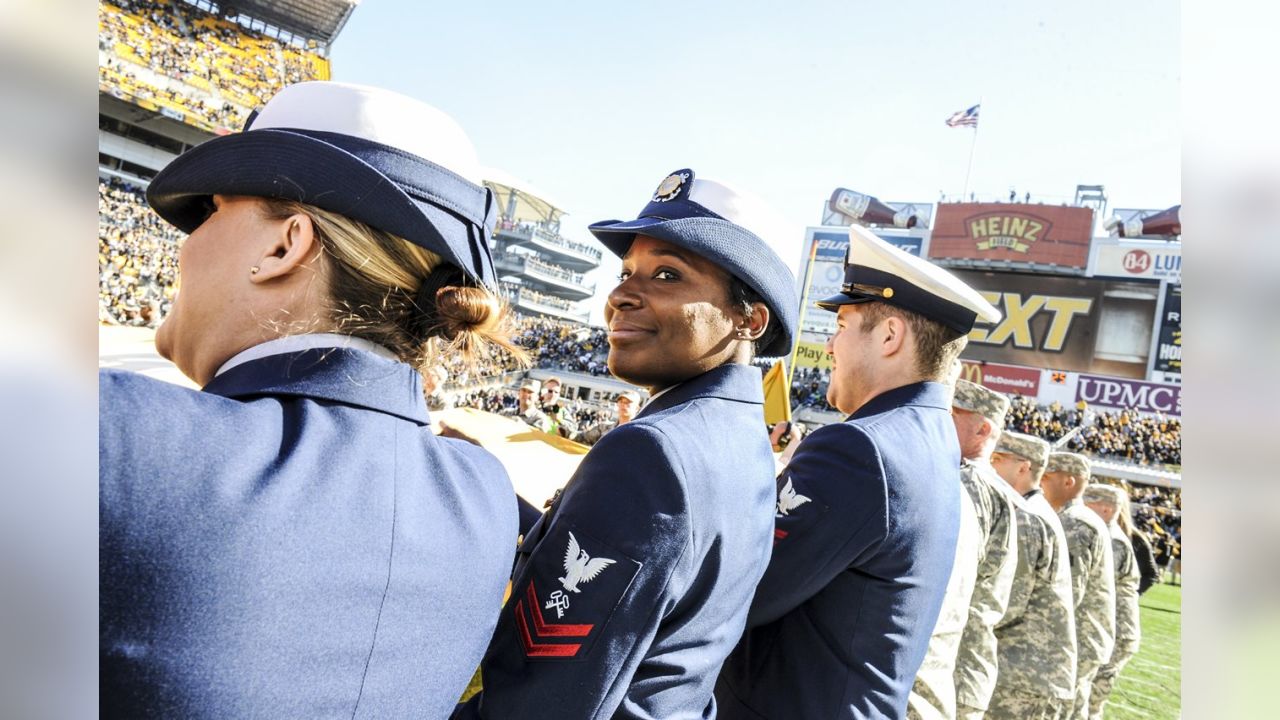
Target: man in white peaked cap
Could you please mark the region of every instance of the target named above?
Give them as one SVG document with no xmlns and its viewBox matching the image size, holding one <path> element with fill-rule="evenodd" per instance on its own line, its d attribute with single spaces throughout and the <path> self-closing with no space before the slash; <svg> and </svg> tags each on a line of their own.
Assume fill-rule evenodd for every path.
<svg viewBox="0 0 1280 720">
<path fill-rule="evenodd" d="M 772 560 L 756 590 L 745 635 L 723 668 L 716 690 L 722 718 L 899 718 L 905 715 L 908 696 L 940 611 L 954 559 L 961 513 L 960 450 L 950 412 L 949 372 L 978 316 L 991 323 L 1002 317 L 982 296 L 946 271 L 890 245 L 863 227 L 850 227 L 850 245 L 842 292 L 818 304 L 838 315 L 837 330 L 826 347 L 834 362 L 827 401 L 849 416 L 845 421 L 821 428 L 807 436 L 778 480 L 779 500 Z"/>
</svg>

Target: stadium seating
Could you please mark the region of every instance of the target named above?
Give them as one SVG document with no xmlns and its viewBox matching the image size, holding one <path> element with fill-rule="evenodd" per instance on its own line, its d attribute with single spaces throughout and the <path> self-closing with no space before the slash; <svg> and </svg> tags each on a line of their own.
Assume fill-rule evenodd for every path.
<svg viewBox="0 0 1280 720">
<path fill-rule="evenodd" d="M 329 60 L 309 49 L 298 47 L 244 27 L 179 0 L 114 0 L 99 3 L 100 90 L 207 130 L 218 132 L 238 129 L 249 112 L 265 102 L 282 86 L 306 80 L 329 79 Z"/>
</svg>

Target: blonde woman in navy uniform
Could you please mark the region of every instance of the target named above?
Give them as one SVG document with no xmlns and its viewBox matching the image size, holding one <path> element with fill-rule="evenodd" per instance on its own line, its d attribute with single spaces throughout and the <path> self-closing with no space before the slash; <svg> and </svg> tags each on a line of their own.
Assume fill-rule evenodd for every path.
<svg viewBox="0 0 1280 720">
<path fill-rule="evenodd" d="M 443 113 L 404 96 L 372 88 L 317 81 L 286 87 L 240 133 L 211 140 L 174 159 L 150 184 L 147 200 L 161 216 L 189 234 L 180 251 L 181 290 L 156 339 L 158 350 L 201 387 L 199 392 L 129 373 L 105 371 L 100 375 L 100 704 L 103 717 L 268 718 L 446 717 L 467 685 L 495 625 L 516 539 L 516 497 L 498 460 L 470 444 L 432 436 L 420 378 L 434 344 L 467 357 L 508 342 L 503 327 L 504 309 L 483 285 L 494 282 L 488 243 L 496 203 L 479 178 L 473 149 L 463 131 Z"/>
<path fill-rule="evenodd" d="M 610 293 L 605 313 L 609 328 L 609 369 L 617 377 L 650 390 L 652 400 L 631 421 L 606 433 L 587 455 L 559 498 L 522 544 L 510 599 L 482 666 L 484 691 L 459 710 L 459 716 L 494 718 L 674 718 L 715 716 L 713 685 L 718 669 L 740 635 L 754 588 L 768 560 L 773 537 L 774 465 L 763 417 L 762 372 L 749 364 L 755 354 L 784 355 L 792 345 L 797 304 L 791 272 L 763 240 L 772 225 L 760 203 L 723 184 L 682 169 L 666 178 L 636 221 L 595 223 L 590 230 L 623 261 L 619 285 Z"/>
</svg>

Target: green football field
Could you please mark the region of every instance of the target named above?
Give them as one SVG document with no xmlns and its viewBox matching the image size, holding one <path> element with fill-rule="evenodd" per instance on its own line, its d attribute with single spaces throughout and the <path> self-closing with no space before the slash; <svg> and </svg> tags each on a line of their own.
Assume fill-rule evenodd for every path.
<svg viewBox="0 0 1280 720">
<path fill-rule="evenodd" d="M 1123 670 L 1116 684 L 1104 714 L 1107 720 L 1162 720 L 1178 718 L 1180 714 L 1181 650 L 1181 587 L 1161 583 L 1154 586 L 1140 598 L 1142 639 L 1139 651 Z"/>
</svg>

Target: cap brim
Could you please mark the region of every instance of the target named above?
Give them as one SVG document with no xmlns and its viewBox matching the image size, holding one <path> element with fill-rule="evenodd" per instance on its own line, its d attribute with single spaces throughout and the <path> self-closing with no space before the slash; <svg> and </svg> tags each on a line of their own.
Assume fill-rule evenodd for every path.
<svg viewBox="0 0 1280 720">
<path fill-rule="evenodd" d="M 658 218 L 645 217 L 629 221 L 607 221 L 591 224 L 588 229 L 608 250 L 619 257 L 623 257 L 629 249 L 637 234 L 648 234 L 660 239 L 669 240 L 669 238 L 655 235 L 652 231 L 661 233 L 663 227 L 675 221 Z"/>
<path fill-rule="evenodd" d="M 476 258 L 470 248 L 473 224 L 441 208 L 413 198 L 383 173 L 349 152 L 314 137 L 278 129 L 262 129 L 214 138 L 176 157 L 153 180 L 147 190 L 147 202 L 163 219 L 190 234 L 207 218 L 208 205 L 205 199 L 214 194 L 275 198 L 298 201 L 354 219 L 430 250 L 483 284 L 494 285 L 495 278 L 490 257 Z"/>
<path fill-rule="evenodd" d="M 869 295 L 849 295 L 844 293 L 840 293 L 818 301 L 814 304 L 823 309 L 832 312 L 838 312 L 839 307 L 845 305 L 860 304 L 881 299 L 877 297 Z"/>
</svg>

